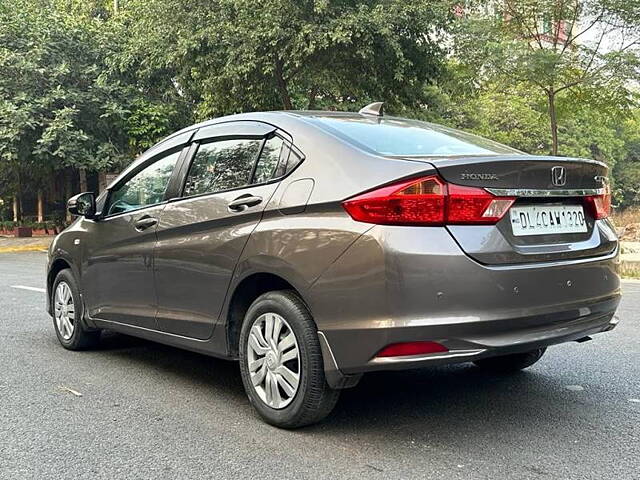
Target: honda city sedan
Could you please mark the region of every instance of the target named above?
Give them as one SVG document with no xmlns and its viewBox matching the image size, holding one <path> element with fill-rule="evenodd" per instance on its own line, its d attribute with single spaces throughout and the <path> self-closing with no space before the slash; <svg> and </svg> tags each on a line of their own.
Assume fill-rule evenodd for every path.
<svg viewBox="0 0 640 480">
<path fill-rule="evenodd" d="M 285 429 L 316 423 L 331 412 L 342 389 L 355 386 L 365 372 L 417 368 L 467 361 L 497 374 L 519 371 L 538 361 L 547 347 L 565 342 L 589 340 L 591 335 L 613 329 L 620 296 L 617 237 L 608 217 L 611 203 L 606 165 L 593 160 L 530 155 L 474 135 L 432 124 L 385 115 L 379 102 L 354 113 L 307 111 L 248 113 L 212 120 L 183 129 L 158 143 L 133 162 L 102 194 L 82 193 L 69 200 L 68 208 L 77 218 L 50 246 L 47 273 L 48 306 L 59 342 L 68 350 L 87 349 L 97 344 L 102 330 L 115 331 L 238 362 L 249 401 L 264 420 Z"/>
</svg>

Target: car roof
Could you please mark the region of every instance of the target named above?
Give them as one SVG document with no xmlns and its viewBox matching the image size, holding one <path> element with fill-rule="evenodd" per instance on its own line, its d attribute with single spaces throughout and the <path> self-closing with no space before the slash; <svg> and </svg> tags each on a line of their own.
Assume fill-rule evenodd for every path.
<svg viewBox="0 0 640 480">
<path fill-rule="evenodd" d="M 137 158 L 147 158 L 154 155 L 157 151 L 162 151 L 168 141 L 189 132 L 194 132 L 199 129 L 231 122 L 250 121 L 266 123 L 284 131 L 288 134 L 294 136 L 298 128 L 313 129 L 335 137 L 336 132 L 332 132 L 324 126 L 322 120 L 332 119 L 362 123 L 378 123 L 382 121 L 390 121 L 397 125 L 403 125 L 409 127 L 422 126 L 420 127 L 446 132 L 456 132 L 456 130 L 441 125 L 413 119 L 388 115 L 379 116 L 366 113 L 343 111 L 306 110 L 282 110 L 278 111 L 248 112 L 230 115 L 204 121 L 184 128 L 168 136 L 142 154 Z M 337 138 L 337 140 L 345 142 L 352 148 L 365 148 L 352 140 L 345 138 Z M 497 143 L 467 132 L 459 132 L 469 137 L 476 137 L 485 141 Z M 388 156 L 372 150 L 364 149 L 370 154 Z M 502 146 L 522 155 L 524 153 L 510 147 Z M 399 155 L 399 157 L 407 157 L 407 155 Z"/>
<path fill-rule="evenodd" d="M 284 130 L 283 122 L 291 126 L 292 122 L 299 125 L 303 124 L 317 128 L 321 126 L 315 119 L 334 119 L 360 121 L 375 122 L 381 119 L 391 120 L 396 124 L 406 124 L 406 126 L 414 126 L 418 124 L 437 129 L 448 129 L 448 127 L 423 121 L 389 115 L 379 116 L 364 113 L 344 111 L 304 110 L 282 110 L 278 111 L 263 111 L 234 114 L 208 120 L 191 125 L 171 134 L 140 155 L 145 157 L 163 147 L 164 143 L 180 135 L 205 127 L 228 122 L 243 121 L 254 121 L 267 123 Z"/>
<path fill-rule="evenodd" d="M 174 137 L 189 131 L 221 123 L 236 121 L 259 121 L 276 120 L 279 118 L 304 117 L 328 117 L 360 119 L 370 117 L 364 114 L 360 114 L 355 112 L 331 111 L 309 110 L 282 110 L 280 111 L 263 111 L 234 114 L 207 120 L 196 124 L 191 125 L 171 134 L 159 142 L 158 145 Z M 400 117 L 392 117 L 396 119 L 400 119 Z"/>
<path fill-rule="evenodd" d="M 260 122 L 269 124 L 284 131 L 290 135 L 295 135 L 295 129 L 302 128 L 323 131 L 321 119 L 337 119 L 358 122 L 365 120 L 369 122 L 375 122 L 381 119 L 393 121 L 396 125 L 404 123 L 408 126 L 419 124 L 439 130 L 455 130 L 441 125 L 407 118 L 388 115 L 380 116 L 365 113 L 342 111 L 304 110 L 282 110 L 278 111 L 265 111 L 240 113 L 207 120 L 184 128 L 169 135 L 141 154 L 110 184 L 109 188 L 116 184 L 124 174 L 133 170 L 153 156 L 167 148 L 167 143 L 179 136 L 189 132 L 195 133 L 200 128 L 231 122 L 248 121 Z M 378 156 L 386 156 L 373 151 L 366 153 Z M 351 142 L 345 142 L 352 148 L 359 148 Z M 410 158 L 410 155 L 398 155 L 399 158 Z M 523 152 L 512 149 L 515 153 L 527 155 Z M 592 159 L 585 160 L 594 163 L 602 163 Z M 571 160 L 574 158 L 558 158 L 558 160 Z M 466 132 L 460 132 L 470 136 L 477 136 Z"/>
</svg>

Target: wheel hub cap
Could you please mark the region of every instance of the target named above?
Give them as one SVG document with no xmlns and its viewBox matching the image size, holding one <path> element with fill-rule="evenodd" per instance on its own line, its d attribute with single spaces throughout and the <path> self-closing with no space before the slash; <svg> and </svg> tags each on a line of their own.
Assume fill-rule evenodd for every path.
<svg viewBox="0 0 640 480">
<path fill-rule="evenodd" d="M 270 351 L 266 356 L 266 360 L 267 366 L 270 370 L 274 370 L 276 368 L 278 360 L 277 359 L 277 355 L 272 351 Z"/>
<path fill-rule="evenodd" d="M 56 327 L 60 335 L 64 340 L 68 340 L 72 337 L 75 327 L 75 306 L 69 285 L 65 282 L 60 282 L 56 288 L 54 299 L 54 315 Z"/>
<path fill-rule="evenodd" d="M 271 408 L 278 409 L 286 407 L 294 398 L 299 386 L 300 374 L 299 350 L 296 337 L 288 323 L 280 315 L 273 313 L 266 313 L 257 318 L 251 328 L 247 344 L 247 356 L 248 368 L 253 388 L 261 400 Z"/>
</svg>

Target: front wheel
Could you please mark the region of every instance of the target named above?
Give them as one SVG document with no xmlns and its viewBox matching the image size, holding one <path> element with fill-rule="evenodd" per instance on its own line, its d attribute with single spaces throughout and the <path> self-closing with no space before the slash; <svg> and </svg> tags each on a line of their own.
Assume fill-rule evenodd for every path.
<svg viewBox="0 0 640 480">
<path fill-rule="evenodd" d="M 521 353 L 492 357 L 475 361 L 474 364 L 482 369 L 497 373 L 513 373 L 529 367 L 538 361 L 543 355 L 547 348 L 543 348 Z"/>
<path fill-rule="evenodd" d="M 59 272 L 54 281 L 51 293 L 51 304 L 53 308 L 53 318 L 54 328 L 59 341 L 64 348 L 71 350 L 82 350 L 95 347 L 99 343 L 100 331 L 87 329 L 82 322 L 83 306 L 75 279 L 69 268 Z"/>
<path fill-rule="evenodd" d="M 321 351 L 315 324 L 308 310 L 298 295 L 291 291 L 276 291 L 263 294 L 255 300 L 246 313 L 240 336 L 240 369 L 245 390 L 254 408 L 267 423 L 283 428 L 295 428 L 315 423 L 326 417 L 334 407 L 339 397 L 339 391 L 331 389 L 326 382 Z"/>
</svg>

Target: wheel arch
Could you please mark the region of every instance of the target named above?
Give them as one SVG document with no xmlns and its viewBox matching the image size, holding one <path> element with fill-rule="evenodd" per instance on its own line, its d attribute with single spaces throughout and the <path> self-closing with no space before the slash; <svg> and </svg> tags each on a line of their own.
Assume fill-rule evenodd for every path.
<svg viewBox="0 0 640 480">
<path fill-rule="evenodd" d="M 270 291 L 285 290 L 289 290 L 294 291 L 304 302 L 304 297 L 300 289 L 287 279 L 280 275 L 268 272 L 255 272 L 246 276 L 239 281 L 235 287 L 229 301 L 226 317 L 226 326 L 227 346 L 230 357 L 237 358 L 238 354 L 240 332 L 245 314 L 252 303 L 261 295 Z"/>
<path fill-rule="evenodd" d="M 66 259 L 62 257 L 59 257 L 54 260 L 51 263 L 47 273 L 46 283 L 47 301 L 47 310 L 49 314 L 52 314 L 51 296 L 53 284 L 56 278 L 60 271 L 67 269 L 71 270 L 75 276 L 75 272 L 71 263 Z"/>
</svg>

